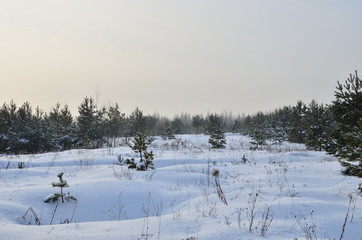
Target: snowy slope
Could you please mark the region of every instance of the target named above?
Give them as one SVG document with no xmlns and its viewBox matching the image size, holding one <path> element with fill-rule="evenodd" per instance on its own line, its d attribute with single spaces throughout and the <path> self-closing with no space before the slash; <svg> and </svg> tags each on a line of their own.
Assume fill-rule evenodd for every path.
<svg viewBox="0 0 362 240">
<path fill-rule="evenodd" d="M 119 239 L 201 239 L 271 239 L 275 240 L 308 239 L 306 235 L 310 234 L 310 239 L 339 239 L 348 208 L 350 209 L 343 239 L 354 240 L 362 240 L 362 197 L 355 195 L 361 179 L 340 175 L 341 168 L 336 159 L 322 152 L 306 151 L 303 145 L 289 144 L 278 146 L 270 146 L 264 151 L 250 151 L 249 138 L 230 134 L 227 138 L 227 150 L 213 150 L 209 148 L 207 135 L 183 135 L 174 140 L 157 140 L 153 142 L 152 149 L 155 154 L 155 170 L 143 172 L 130 171 L 126 168 L 114 164 L 119 154 L 125 157 L 134 155 L 128 147 L 92 150 L 74 150 L 56 153 L 0 157 L 0 239 Z M 52 186 L 52 182 L 58 182 L 57 173 L 64 172 L 64 178 L 70 187 L 63 189 L 76 197 L 77 201 L 46 203 L 42 202 L 48 195 L 60 191 Z M 220 183 L 228 205 L 221 201 L 215 189 L 215 179 L 211 174 L 214 169 L 220 169 Z M 264 219 L 266 224 L 264 236 L 261 236 L 263 221 L 263 213 L 269 208 L 269 221 Z M 25 163 L 25 169 L 17 169 L 19 161 Z M 35 225 L 35 214 L 39 218 L 41 225 Z M 30 207 L 35 211 L 24 215 Z M 352 194 L 352 201 L 350 206 L 348 194 Z M 243 155 L 248 159 L 247 163 L 242 162 Z"/>
</svg>

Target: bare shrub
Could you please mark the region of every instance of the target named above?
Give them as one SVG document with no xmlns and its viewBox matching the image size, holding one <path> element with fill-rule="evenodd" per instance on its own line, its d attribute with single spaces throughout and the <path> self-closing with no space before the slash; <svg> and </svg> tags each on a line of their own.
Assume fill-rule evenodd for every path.
<svg viewBox="0 0 362 240">
<path fill-rule="evenodd" d="M 262 220 L 260 222 L 261 227 L 260 228 L 260 234 L 261 236 L 265 236 L 265 235 L 268 230 L 270 226 L 274 216 L 274 212 L 271 211 L 271 206 L 268 206 L 266 205 L 264 212 L 262 216 Z"/>
<path fill-rule="evenodd" d="M 217 216 L 217 210 L 216 203 L 213 203 L 209 205 L 207 209 L 203 210 L 202 215 L 205 217 L 210 217 L 208 216 L 215 217 Z"/>
<path fill-rule="evenodd" d="M 145 175 L 144 176 L 145 181 L 147 182 L 151 182 L 153 178 L 153 177 L 156 172 L 157 171 L 153 170 L 151 171 L 147 171 Z"/>
<path fill-rule="evenodd" d="M 305 240 L 317 240 L 317 236 L 316 231 L 317 226 L 313 217 L 314 210 L 310 214 L 310 220 L 308 220 L 305 218 L 299 219 L 297 222 L 299 226 L 300 232 L 300 234 L 305 235 L 303 236 L 307 239 Z"/>
<path fill-rule="evenodd" d="M 150 210 L 151 196 L 151 192 L 149 192 L 147 200 L 147 206 L 143 206 L 142 210 L 144 214 L 144 218 L 142 231 L 141 238 L 142 239 L 148 240 L 149 239 L 154 235 L 150 234 L 149 233 L 149 224 Z"/>
<path fill-rule="evenodd" d="M 86 170 L 91 168 L 94 163 L 94 155 L 91 151 L 85 150 L 79 150 L 78 153 L 78 161 L 77 159 L 76 163 L 79 167 L 82 170 Z"/>
<path fill-rule="evenodd" d="M 186 238 L 181 240 L 196 240 L 197 238 L 193 236 L 189 237 Z"/>
<path fill-rule="evenodd" d="M 122 192 L 118 195 L 116 203 L 113 204 L 111 209 L 109 209 L 107 213 L 109 217 L 113 220 L 118 220 L 118 221 L 122 219 L 123 218 L 127 218 L 127 215 L 125 211 L 124 210 L 125 207 L 123 201 L 122 196 L 123 192 Z"/>
<path fill-rule="evenodd" d="M 116 168 L 112 168 L 114 177 L 118 180 L 133 180 L 133 172 L 132 172 L 127 168 L 122 167 L 115 169 Z"/>
<path fill-rule="evenodd" d="M 55 161 L 55 160 L 59 158 L 59 153 L 57 152 L 55 152 L 52 158 L 46 171 L 47 175 L 51 169 L 52 168 L 54 167 Z"/>
<path fill-rule="evenodd" d="M 248 204 L 248 208 L 246 208 L 246 213 L 249 224 L 248 229 L 251 232 L 253 228 L 253 226 L 255 219 L 256 214 L 257 200 L 259 196 L 259 194 L 257 193 L 254 194 L 250 193 L 249 195 Z"/>
<path fill-rule="evenodd" d="M 21 216 L 22 220 L 28 225 L 41 225 L 41 224 L 40 220 L 35 212 L 32 207 L 29 207 L 27 211 L 25 212 L 23 216 Z"/>
<path fill-rule="evenodd" d="M 181 212 L 178 210 L 176 210 L 173 214 L 173 220 L 180 220 L 181 218 Z"/>
</svg>

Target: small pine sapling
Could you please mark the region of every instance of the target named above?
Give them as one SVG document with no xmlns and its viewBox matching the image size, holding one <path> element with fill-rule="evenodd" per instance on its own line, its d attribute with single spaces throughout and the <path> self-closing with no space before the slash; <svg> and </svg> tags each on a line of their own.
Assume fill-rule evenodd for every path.
<svg viewBox="0 0 362 240">
<path fill-rule="evenodd" d="M 139 158 L 137 163 L 135 159 L 135 158 L 126 159 L 124 160 L 122 156 L 119 156 L 118 159 L 117 165 L 128 165 L 129 170 L 130 169 L 135 169 L 139 171 L 145 171 L 149 169 L 154 169 L 153 163 L 154 155 L 152 151 L 148 152 L 147 148 L 151 141 L 151 140 L 141 133 L 137 133 L 133 141 L 133 145 L 130 145 L 131 149 L 137 154 L 138 158 Z"/>
<path fill-rule="evenodd" d="M 69 193 L 68 194 L 64 194 L 63 192 L 63 188 L 65 187 L 69 187 L 66 180 L 63 179 L 63 173 L 62 172 L 57 175 L 58 179 L 59 177 L 59 182 L 53 182 L 52 185 L 54 187 L 59 187 L 60 189 L 60 193 L 57 193 L 51 194 L 43 201 L 46 202 L 54 202 L 58 201 L 59 198 L 61 198 L 63 204 L 65 198 L 67 201 L 71 200 L 75 200 L 76 202 L 76 198 Z"/>
<path fill-rule="evenodd" d="M 244 162 L 244 164 L 248 162 L 248 160 L 244 154 L 242 158 L 241 159 L 243 164 Z"/>
<path fill-rule="evenodd" d="M 25 163 L 23 162 L 18 162 L 18 169 L 24 169 L 25 167 Z"/>
</svg>

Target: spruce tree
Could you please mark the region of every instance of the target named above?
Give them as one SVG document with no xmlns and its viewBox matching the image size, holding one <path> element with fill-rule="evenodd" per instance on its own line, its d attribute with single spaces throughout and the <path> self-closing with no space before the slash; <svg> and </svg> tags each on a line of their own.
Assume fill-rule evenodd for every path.
<svg viewBox="0 0 362 240">
<path fill-rule="evenodd" d="M 355 71 L 355 75 L 350 74 L 350 76 L 343 85 L 338 81 L 335 93 L 335 99 L 332 103 L 331 108 L 336 123 L 336 127 L 332 134 L 333 140 L 329 152 L 342 159 L 341 164 L 345 167 L 344 174 L 362 177 L 362 80 Z"/>
<path fill-rule="evenodd" d="M 211 144 L 211 148 L 216 149 L 224 149 L 226 144 L 225 135 L 223 129 L 223 124 L 221 118 L 216 114 L 211 114 L 208 119 L 207 129 L 207 133 L 211 136 L 209 136 L 209 144 Z"/>
</svg>

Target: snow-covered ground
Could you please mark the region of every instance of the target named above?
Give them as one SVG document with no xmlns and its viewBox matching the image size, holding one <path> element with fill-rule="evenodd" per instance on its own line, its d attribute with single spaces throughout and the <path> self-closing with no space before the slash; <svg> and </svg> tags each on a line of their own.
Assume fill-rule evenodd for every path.
<svg viewBox="0 0 362 240">
<path fill-rule="evenodd" d="M 129 147 L 91 150 L 76 150 L 54 153 L 0 157 L 0 240 L 22 239 L 45 240 L 54 239 L 123 239 L 128 240 L 145 239 L 186 240 L 219 239 L 223 240 L 238 239 L 273 239 L 277 240 L 308 239 L 339 239 L 348 210 L 348 216 L 343 239 L 352 240 L 362 240 L 362 197 L 355 195 L 361 179 L 340 175 L 341 166 L 336 159 L 322 152 L 306 151 L 303 145 L 290 144 L 286 143 L 280 146 L 271 146 L 262 151 L 250 151 L 249 138 L 241 136 L 228 134 L 227 139 L 227 148 L 223 150 L 212 150 L 208 144 L 208 137 L 201 135 L 183 135 L 174 140 L 155 140 L 151 147 L 155 154 L 155 171 L 137 172 L 115 164 L 119 154 L 125 157 L 134 155 Z M 78 201 L 43 203 L 44 199 L 53 193 L 58 193 L 60 189 L 52 186 L 52 182 L 58 182 L 57 173 L 64 172 L 63 178 L 70 184 L 64 191 L 76 197 Z M 224 193 L 227 205 L 218 196 L 215 185 L 214 169 L 218 169 L 221 189 Z M 25 169 L 18 169 L 18 162 L 24 162 Z M 36 225 L 35 214 L 39 218 L 40 226 Z M 242 159 L 243 155 L 248 160 L 245 164 Z M 349 194 L 352 198 L 351 205 Z"/>
</svg>

